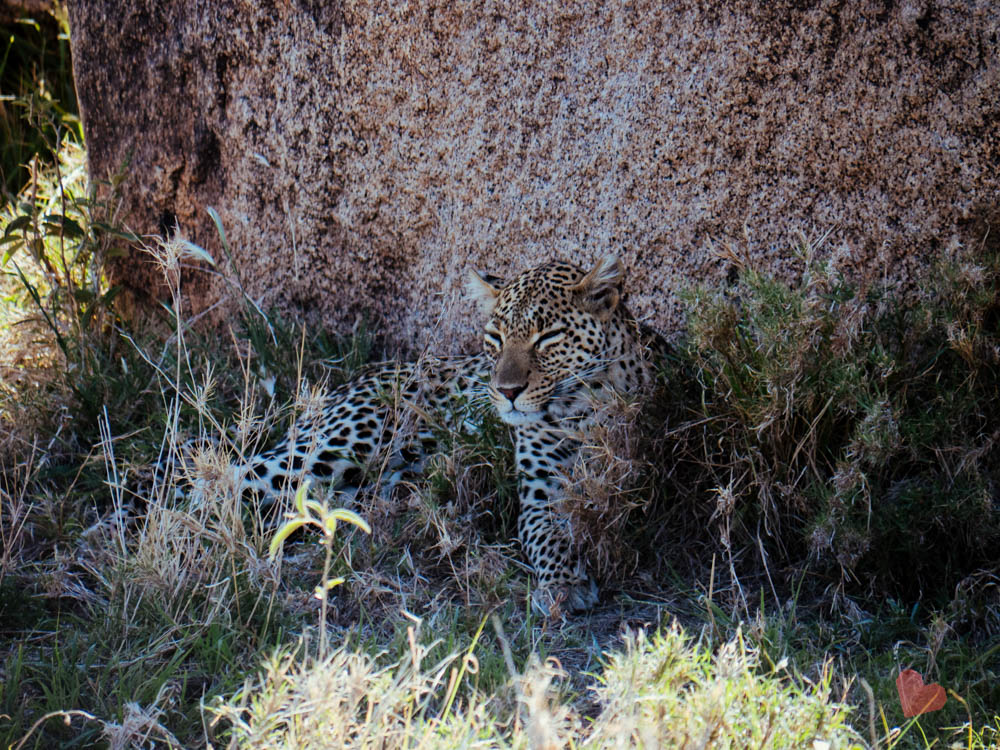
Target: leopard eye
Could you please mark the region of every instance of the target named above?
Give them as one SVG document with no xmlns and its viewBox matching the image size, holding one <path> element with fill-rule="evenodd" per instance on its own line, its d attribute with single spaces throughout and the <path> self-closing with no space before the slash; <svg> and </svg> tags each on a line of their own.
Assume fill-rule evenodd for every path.
<svg viewBox="0 0 1000 750">
<path fill-rule="evenodd" d="M 498 332 L 488 329 L 484 331 L 484 342 L 487 347 L 496 351 L 500 350 L 502 346 L 502 338 Z"/>
<path fill-rule="evenodd" d="M 541 350 L 548 346 L 557 342 L 563 338 L 565 334 L 565 328 L 555 328 L 537 335 L 534 341 L 534 345 L 536 349 Z"/>
</svg>

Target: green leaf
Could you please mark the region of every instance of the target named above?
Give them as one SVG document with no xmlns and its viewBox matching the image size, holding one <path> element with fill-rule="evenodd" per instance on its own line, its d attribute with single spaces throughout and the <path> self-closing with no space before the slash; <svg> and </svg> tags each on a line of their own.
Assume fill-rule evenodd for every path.
<svg viewBox="0 0 1000 750">
<path fill-rule="evenodd" d="M 85 331 L 89 331 L 90 325 L 94 315 L 97 305 L 92 303 L 86 310 L 81 319 L 81 328 Z"/>
<path fill-rule="evenodd" d="M 14 255 L 25 244 L 18 238 L 12 238 L 10 241 L 18 240 L 18 242 L 8 249 L 6 251 L 3 256 L 2 261 L 0 261 L 0 267 L 6 266 L 7 264 Z M 7 239 L 3 242 L 9 241 Z M 1 241 L 0 244 L 4 244 Z"/>
<path fill-rule="evenodd" d="M 222 246 L 228 258 L 230 254 L 230 250 L 224 228 L 221 219 L 215 209 L 209 206 L 206 209 L 216 226 Z"/>
<path fill-rule="evenodd" d="M 304 505 L 307 512 L 311 512 L 312 515 L 318 518 L 322 518 L 325 517 L 326 509 L 322 504 L 314 500 L 307 500 Z"/>
<path fill-rule="evenodd" d="M 314 588 L 314 596 L 321 601 L 326 598 L 328 591 L 337 586 L 341 585 L 346 581 L 342 576 L 337 578 L 328 580 L 322 584 Z"/>
<path fill-rule="evenodd" d="M 343 508 L 338 508 L 331 511 L 330 515 L 333 519 L 350 523 L 358 527 L 366 533 L 370 534 L 371 530 L 370 526 L 361 516 L 354 512 Z"/>
<path fill-rule="evenodd" d="M 296 508 L 302 516 L 306 515 L 305 503 L 311 482 L 307 479 L 300 485 L 295 494 L 294 503 Z"/>
<path fill-rule="evenodd" d="M 84 231 L 76 221 L 70 218 L 60 214 L 50 214 L 42 217 L 46 227 L 56 230 L 61 230 L 64 237 L 77 238 L 84 236 Z"/>
<path fill-rule="evenodd" d="M 101 298 L 101 302 L 106 306 L 110 306 L 111 302 L 120 294 L 123 289 L 123 285 L 116 284 L 106 291 Z"/>
<path fill-rule="evenodd" d="M 21 215 L 12 220 L 7 226 L 4 233 L 4 240 L 12 234 L 12 233 L 30 225 L 32 220 L 32 216 Z"/>
<path fill-rule="evenodd" d="M 105 234 L 111 235 L 130 242 L 136 243 L 140 242 L 140 238 L 136 234 L 113 226 L 104 222 L 94 222 L 91 226 L 96 230 Z"/>
<path fill-rule="evenodd" d="M 292 519 L 285 523 L 278 531 L 269 546 L 269 557 L 272 561 L 276 556 L 284 541 L 293 533 L 300 528 L 308 523 L 308 520 L 300 517 Z"/>
</svg>

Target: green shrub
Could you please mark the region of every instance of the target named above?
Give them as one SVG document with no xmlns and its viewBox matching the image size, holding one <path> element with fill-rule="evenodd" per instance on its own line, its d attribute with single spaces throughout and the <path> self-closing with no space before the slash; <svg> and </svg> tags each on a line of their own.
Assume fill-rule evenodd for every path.
<svg viewBox="0 0 1000 750">
<path fill-rule="evenodd" d="M 30 169 L 36 155 L 44 161 L 50 161 L 50 144 L 60 140 L 59 129 L 72 131 L 78 142 L 83 141 L 72 75 L 68 25 L 64 10 L 57 8 L 51 13 L 43 12 L 35 17 L 22 17 L 12 22 L 0 24 L 0 191 L 6 197 L 16 193 L 30 180 Z M 40 121 L 33 117 L 34 113 L 44 108 L 56 108 L 57 118 Z"/>
<path fill-rule="evenodd" d="M 1000 513 L 996 493 L 1000 407 L 997 375 L 1000 351 L 1000 258 L 954 247 L 929 276 L 924 291 L 913 301 L 880 287 L 853 286 L 804 251 L 799 282 L 785 283 L 744 267 L 733 290 L 696 290 L 689 295 L 689 339 L 684 350 L 701 391 L 685 405 L 695 416 L 686 432 L 690 444 L 697 425 L 695 458 L 705 490 L 715 488 L 720 499 L 714 517 L 727 528 L 724 538 L 736 549 L 757 549 L 759 534 L 769 539 L 770 555 L 779 562 L 797 567 L 812 559 L 848 593 L 887 594 L 945 604 L 963 579 L 996 565 L 1000 541 Z"/>
<path fill-rule="evenodd" d="M 234 748 L 374 747 L 385 748 L 410 747 L 451 748 L 480 743 L 487 747 L 790 748 L 821 747 L 840 750 L 863 747 L 846 723 L 848 709 L 832 700 L 831 675 L 827 669 L 814 685 L 790 674 L 784 665 L 765 670 L 739 634 L 716 651 L 684 635 L 676 625 L 649 638 L 642 633 L 626 635 L 624 649 L 611 653 L 595 690 L 599 711 L 589 720 L 559 694 L 558 682 L 567 676 L 555 662 L 530 659 L 523 675 L 512 672 L 509 684 L 499 695 L 513 691 L 516 702 L 491 698 L 470 685 L 466 700 L 448 701 L 463 677 L 473 682 L 472 667 L 479 665 L 475 640 L 460 667 L 454 666 L 460 655 L 454 653 L 436 664 L 427 658 L 429 651 L 411 632 L 411 652 L 398 663 L 381 669 L 371 659 L 342 647 L 321 658 L 280 653 L 267 662 L 265 672 L 226 702 L 219 701 L 212 711 L 227 724 Z"/>
</svg>

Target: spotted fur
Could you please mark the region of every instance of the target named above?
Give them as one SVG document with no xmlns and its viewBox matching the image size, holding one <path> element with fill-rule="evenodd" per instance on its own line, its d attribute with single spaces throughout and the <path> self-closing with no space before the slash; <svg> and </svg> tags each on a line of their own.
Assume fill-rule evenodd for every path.
<svg viewBox="0 0 1000 750">
<path fill-rule="evenodd" d="M 273 448 L 250 459 L 242 471 L 241 486 L 267 497 L 276 495 L 288 487 L 294 489 L 301 478 L 308 477 L 338 485 L 358 486 L 364 484 L 366 471 L 388 472 L 387 487 L 404 471 L 419 470 L 425 457 L 434 451 L 437 442 L 428 416 L 440 417 L 456 429 L 463 428 L 488 377 L 489 361 L 485 355 L 443 358 L 425 357 L 417 362 L 387 362 L 369 366 L 355 379 L 337 388 L 319 404 L 308 405 L 282 441 Z M 385 464 L 373 465 L 373 461 L 385 456 Z"/>
<path fill-rule="evenodd" d="M 535 604 L 546 613 L 556 603 L 572 610 L 589 609 L 597 600 L 597 587 L 574 552 L 571 529 L 557 511 L 567 471 L 575 459 L 583 434 L 594 417 L 594 403 L 613 391 L 633 393 L 650 386 L 654 373 L 650 358 L 651 336 L 643 331 L 621 303 L 623 270 L 617 258 L 605 257 L 588 274 L 567 263 L 547 263 L 521 273 L 508 282 L 472 272 L 468 287 L 485 318 L 483 355 L 376 365 L 332 394 L 317 408 L 305 410 L 281 444 L 249 461 L 243 473 L 243 486 L 272 495 L 303 474 L 334 483 L 351 480 L 349 474 L 389 448 L 392 470 L 412 468 L 434 448 L 434 436 L 425 417 L 430 412 L 460 414 L 459 423 L 471 415 L 460 411 L 482 401 L 484 390 L 499 417 L 513 428 L 520 506 L 518 525 L 520 544 L 537 578 Z M 401 413 L 412 418 L 406 430 L 396 423 Z"/>
</svg>

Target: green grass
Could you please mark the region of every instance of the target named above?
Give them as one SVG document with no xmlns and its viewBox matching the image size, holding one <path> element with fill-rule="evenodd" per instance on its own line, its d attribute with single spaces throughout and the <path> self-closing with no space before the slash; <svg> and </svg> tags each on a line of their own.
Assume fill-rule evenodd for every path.
<svg viewBox="0 0 1000 750">
<path fill-rule="evenodd" d="M 995 502 L 997 443 L 993 428 L 1000 416 L 996 353 L 1000 338 L 995 311 L 1000 309 L 1000 262 L 992 250 L 977 254 L 959 249 L 928 277 L 926 289 L 918 300 L 905 300 L 889 290 L 851 286 L 809 255 L 814 251 L 804 247 L 801 281 L 790 285 L 746 269 L 734 291 L 699 290 L 691 296 L 690 368 L 701 387 L 686 406 L 695 417 L 693 438 L 704 445 L 691 457 L 702 482 L 749 499 L 723 512 L 734 546 L 752 548 L 763 523 L 768 557 L 780 565 L 801 566 L 808 561 L 812 570 L 839 581 L 838 594 L 887 596 L 938 608 L 947 607 L 959 582 L 993 567 L 1000 544 L 1000 515 Z"/>
<path fill-rule="evenodd" d="M 489 414 L 475 435 L 440 429 L 441 447 L 423 476 L 386 493 L 378 484 L 353 498 L 315 486 L 309 495 L 313 517 L 349 506 L 371 525 L 370 535 L 343 522 L 327 537 L 306 524 L 270 554 L 282 519 L 231 487 L 226 467 L 282 434 L 314 389 L 336 387 L 381 354 L 377 323 L 367 321 L 344 338 L 309 330 L 258 309 L 243 294 L 220 223 L 225 259 L 180 241 L 141 245 L 118 225 L 116 209 L 129 172 L 104 185 L 89 185 L 61 39 L 31 37 L 42 25 L 19 24 L 0 81 L 18 81 L 19 104 L 3 100 L 2 127 L 17 133 L 3 167 L 10 197 L 1 215 L 0 353 L 11 366 L 0 388 L 0 743 L 9 747 L 207 746 L 258 747 L 356 746 L 638 747 L 992 747 L 1000 731 L 1000 595 L 995 427 L 1000 421 L 1000 248 L 949 249 L 917 298 L 841 279 L 823 263 L 822 249 L 800 244 L 801 276 L 792 284 L 744 268 L 732 289 L 691 289 L 688 335 L 663 363 L 665 394 L 641 410 L 627 400 L 612 405 L 575 473 L 567 511 L 584 530 L 592 568 L 603 572 L 608 596 L 595 613 L 562 622 L 541 620 L 529 609 L 530 583 L 514 546 L 517 503 L 509 435 Z M 190 326 L 180 294 L 148 322 L 125 319 L 104 269 L 110 259 L 135 248 L 158 260 L 170 290 L 179 263 L 197 260 L 225 276 L 239 317 L 231 347 Z M 907 722 L 895 694 L 895 677 L 909 667 L 951 690 L 944 710 Z M 151 483 L 151 466 L 164 446 L 187 446 L 193 461 Z"/>
<path fill-rule="evenodd" d="M 0 24 L 0 181 L 4 197 L 16 194 L 30 178 L 30 164 L 36 156 L 48 161 L 51 142 L 61 140 L 57 131 L 64 129 L 73 132 L 78 142 L 82 140 L 72 73 L 67 20 L 63 14 L 43 13 L 35 17 L 23 17 L 10 24 Z M 33 111 L 55 107 L 59 116 L 54 120 L 32 118 Z"/>
<path fill-rule="evenodd" d="M 364 657 L 340 649 L 320 661 L 285 653 L 270 660 L 264 673 L 231 701 L 213 709 L 233 724 L 235 746 L 304 748 L 338 746 L 365 747 L 398 746 L 455 747 L 477 742 L 500 747 L 562 747 L 583 742 L 599 747 L 622 742 L 647 747 L 811 747 L 815 740 L 837 748 L 860 747 L 845 724 L 846 710 L 831 699 L 829 672 L 813 685 L 790 676 L 783 666 L 760 671 L 756 653 L 738 634 L 714 653 L 673 627 L 648 638 L 641 633 L 627 639 L 622 652 L 610 655 L 595 693 L 602 709 L 588 720 L 567 703 L 559 688 L 566 676 L 555 661 L 531 659 L 523 671 L 513 670 L 506 687 L 491 696 L 473 688 L 462 701 L 448 700 L 458 679 L 480 666 L 473 647 L 465 652 L 463 671 L 460 651 L 438 662 L 415 639 L 403 661 L 381 669 Z"/>
<path fill-rule="evenodd" d="M 675 746 L 707 740 L 712 747 L 807 746 L 816 739 L 834 746 L 924 747 L 934 739 L 987 748 L 995 713 L 999 650 L 986 647 L 995 612 L 973 587 L 964 608 L 942 609 L 931 601 L 865 597 L 831 585 L 827 566 L 803 561 L 791 574 L 735 553 L 740 537 L 730 534 L 730 564 L 709 568 L 711 547 L 700 531 L 706 555 L 666 556 L 650 568 L 679 565 L 669 586 L 628 578 L 629 588 L 660 597 L 668 590 L 685 625 L 674 624 L 663 606 L 626 598 L 595 616 L 560 624 L 540 621 L 527 608 L 527 579 L 507 543 L 514 523 L 508 439 L 494 422 L 475 436 L 449 436 L 423 481 L 387 502 L 377 489 L 355 501 L 315 490 L 314 498 L 371 509 L 372 537 L 341 525 L 327 548 L 309 534 L 289 540 L 277 560 L 267 559 L 275 530 L 225 482 L 223 468 L 242 444 L 240 430 L 264 436 L 282 432 L 302 388 L 300 372 L 339 383 L 375 349 L 368 328 L 335 343 L 272 319 L 242 331 L 252 359 L 231 358 L 185 329 L 157 357 L 128 348 L 128 368 L 150 367 L 152 380 L 142 420 L 127 417 L 110 428 L 116 450 L 83 462 L 71 443 L 55 445 L 64 472 L 28 468 L 28 543 L 4 572 L 4 590 L 20 592 L 0 613 L 6 641 L 1 673 L 18 688 L 0 694 L 2 741 L 40 747 L 69 742 L 82 747 L 148 735 L 183 747 L 230 741 L 240 747 L 307 746 L 341 732 L 359 747 L 389 733 L 397 745 L 451 746 L 473 738 L 501 746 L 592 744 L 623 737 L 640 746 Z M 203 496 L 177 502 L 171 492 L 108 492 L 105 466 L 147 465 L 164 436 L 167 442 L 213 438 L 198 460 Z M 894 678 L 909 666 L 956 691 L 944 711 L 906 725 L 894 693 Z M 676 477 L 662 483 L 654 471 L 646 517 L 665 519 L 677 512 Z M 688 348 L 669 362 L 673 379 L 695 372 L 680 392 L 698 393 L 708 374 Z M 254 346 L 280 347 L 298 341 L 303 363 L 271 371 Z M 325 618 L 312 597 L 317 583 L 337 577 L 344 583 L 330 591 Z M 245 386 L 245 371 L 274 379 L 274 397 Z M 629 460 L 655 462 L 665 441 L 654 440 Z M 676 400 L 663 410 L 685 439 L 676 411 L 695 407 Z M 650 635 L 622 635 L 622 622 L 651 624 Z M 86 413 L 66 386 L 62 402 L 83 422 Z M 640 536 L 649 562 L 662 536 Z M 695 471 L 702 457 L 688 452 L 683 472 Z M 3 498 L 6 518 L 17 503 L 8 488 Z M 783 519 L 785 531 L 809 532 Z"/>
</svg>

